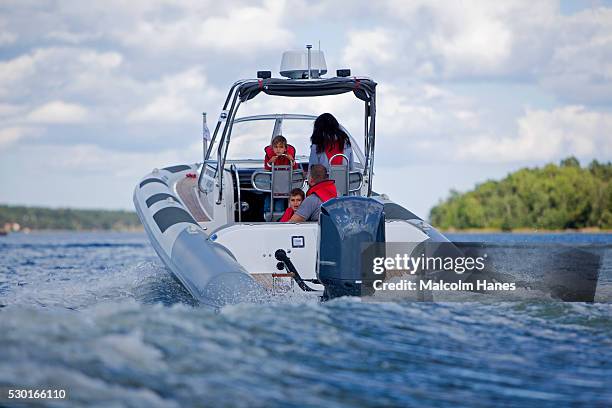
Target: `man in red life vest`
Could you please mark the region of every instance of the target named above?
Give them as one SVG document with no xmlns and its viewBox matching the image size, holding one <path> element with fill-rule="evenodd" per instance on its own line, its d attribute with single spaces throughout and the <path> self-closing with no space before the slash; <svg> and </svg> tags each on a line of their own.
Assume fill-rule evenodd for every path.
<svg viewBox="0 0 612 408">
<path fill-rule="evenodd" d="M 317 221 L 319 217 L 321 204 L 333 198 L 337 197 L 337 191 L 333 180 L 329 180 L 326 168 L 323 165 L 315 164 L 310 167 L 310 187 L 306 194 L 306 198 L 295 212 L 289 221 L 292 222 Z"/>
</svg>

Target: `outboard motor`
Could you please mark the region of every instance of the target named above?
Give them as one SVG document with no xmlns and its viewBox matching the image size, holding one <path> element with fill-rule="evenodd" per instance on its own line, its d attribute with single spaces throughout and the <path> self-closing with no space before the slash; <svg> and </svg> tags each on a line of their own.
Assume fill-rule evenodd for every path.
<svg viewBox="0 0 612 408">
<path fill-rule="evenodd" d="M 377 252 L 384 252 L 385 232 L 385 220 L 383 204 L 371 198 L 349 196 L 330 200 L 321 206 L 321 214 L 319 220 L 319 246 L 317 268 L 317 277 L 325 288 L 323 300 L 344 296 L 358 296 L 371 294 L 369 290 L 373 291 L 372 282 L 376 279 L 384 279 L 384 276 L 372 274 L 371 265 L 362 264 L 376 256 L 385 256 Z M 376 243 L 380 245 L 370 245 Z"/>
</svg>

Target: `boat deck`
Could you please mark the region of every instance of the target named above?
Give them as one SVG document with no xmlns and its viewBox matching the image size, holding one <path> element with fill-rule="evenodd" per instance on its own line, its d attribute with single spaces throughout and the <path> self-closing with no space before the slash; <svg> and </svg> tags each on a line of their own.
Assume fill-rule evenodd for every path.
<svg viewBox="0 0 612 408">
<path fill-rule="evenodd" d="M 176 183 L 176 189 L 180 199 L 185 205 L 190 213 L 197 222 L 206 222 L 211 221 L 204 212 L 199 202 L 199 195 L 200 193 L 197 187 L 197 178 L 184 177 L 185 178 Z"/>
</svg>

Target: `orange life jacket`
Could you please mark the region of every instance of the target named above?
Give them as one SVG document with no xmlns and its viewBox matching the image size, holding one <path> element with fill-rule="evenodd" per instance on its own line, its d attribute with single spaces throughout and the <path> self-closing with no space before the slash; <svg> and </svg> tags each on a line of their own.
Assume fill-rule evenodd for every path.
<svg viewBox="0 0 612 408">
<path fill-rule="evenodd" d="M 285 211 L 279 222 L 287 222 L 290 220 L 294 213 L 294 211 L 292 207 L 288 207 Z"/>
<path fill-rule="evenodd" d="M 324 203 L 329 200 L 338 196 L 334 180 L 329 179 L 320 182 L 310 187 L 306 194 L 308 196 L 314 194 Z"/>
<path fill-rule="evenodd" d="M 264 148 L 265 153 L 264 166 L 266 170 L 271 170 L 270 161 L 275 155 L 273 148 L 270 144 Z M 294 161 L 293 169 L 298 169 L 298 164 L 295 160 L 296 149 L 291 145 L 287 144 L 287 149 L 286 154 L 291 157 Z M 275 161 L 275 165 L 290 165 L 291 163 L 287 157 L 281 156 Z"/>
</svg>

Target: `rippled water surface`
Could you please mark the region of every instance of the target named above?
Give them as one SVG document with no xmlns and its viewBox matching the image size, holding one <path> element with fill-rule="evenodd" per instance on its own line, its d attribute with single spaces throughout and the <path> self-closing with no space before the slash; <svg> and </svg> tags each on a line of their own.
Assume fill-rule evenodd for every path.
<svg viewBox="0 0 612 408">
<path fill-rule="evenodd" d="M 143 234 L 83 233 L 47 233 L 0 237 L 0 393 L 9 388 L 65 388 L 69 397 L 64 401 L 36 402 L 47 406 L 131 406 L 135 407 L 230 406 L 560 406 L 612 406 L 612 303 L 595 304 L 547 302 L 532 299 L 518 302 L 404 303 L 368 303 L 345 298 L 322 304 L 300 296 L 277 298 L 266 303 L 228 306 L 217 312 L 198 306 L 162 266 Z M 454 236 L 456 240 L 479 239 L 500 242 L 612 243 L 612 235 L 508 235 Z M 612 256 L 605 254 L 602 282 L 609 284 Z M 0 406 L 12 404 L 0 398 Z"/>
</svg>

